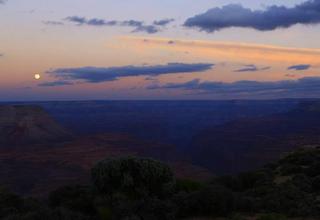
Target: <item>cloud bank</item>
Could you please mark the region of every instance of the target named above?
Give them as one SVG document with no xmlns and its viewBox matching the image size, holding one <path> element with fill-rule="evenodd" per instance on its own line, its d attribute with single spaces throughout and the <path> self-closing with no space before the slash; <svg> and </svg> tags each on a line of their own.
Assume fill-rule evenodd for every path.
<svg viewBox="0 0 320 220">
<path fill-rule="evenodd" d="M 288 67 L 288 70 L 294 70 L 298 71 L 307 70 L 311 68 L 311 65 L 307 64 L 302 64 L 298 65 L 295 65 Z"/>
<path fill-rule="evenodd" d="M 164 19 L 160 20 L 157 20 L 153 22 L 154 25 L 163 26 L 165 26 L 169 24 L 170 23 L 175 21 L 175 19 Z"/>
<path fill-rule="evenodd" d="M 60 86 L 73 85 L 73 83 L 69 81 L 55 81 L 51 82 L 46 82 L 38 84 L 38 86 L 45 87 L 53 87 Z"/>
<path fill-rule="evenodd" d="M 55 26 L 59 26 L 64 25 L 64 23 L 59 21 L 43 21 L 43 24 L 48 25 Z"/>
<path fill-rule="evenodd" d="M 244 65 L 244 67 L 240 69 L 235 70 L 234 72 L 254 72 L 268 70 L 272 68 L 268 66 L 266 67 L 261 67 L 261 68 L 256 66 L 256 65 L 251 64 L 249 65 Z"/>
<path fill-rule="evenodd" d="M 288 28 L 297 24 L 316 24 L 320 23 L 320 0 L 310 0 L 290 8 L 283 6 L 270 6 L 263 10 L 252 10 L 241 5 L 237 4 L 231 4 L 221 7 L 213 8 L 202 14 L 197 15 L 186 20 L 183 26 L 195 28 L 211 33 L 222 29 L 234 27 L 251 28 L 261 31 L 265 31 L 274 30 L 278 28 Z"/>
<path fill-rule="evenodd" d="M 157 76 L 167 74 L 188 73 L 199 72 L 203 72 L 209 70 L 213 68 L 214 64 L 206 63 L 196 63 L 192 64 L 178 63 L 169 63 L 165 65 L 143 66 L 134 66 L 112 67 L 92 67 L 70 68 L 63 68 L 55 69 L 48 71 L 48 73 L 61 81 L 80 80 L 85 82 L 96 83 L 111 81 L 117 80 L 124 77 L 141 76 Z"/>
<path fill-rule="evenodd" d="M 64 19 L 67 21 L 73 23 L 77 25 L 100 26 L 119 26 L 130 27 L 135 28 L 131 31 L 134 32 L 143 32 L 151 34 L 153 34 L 161 31 L 161 28 L 164 27 L 170 23 L 174 21 L 174 19 L 161 19 L 163 20 L 154 21 L 153 24 L 149 25 L 145 24 L 145 22 L 136 20 L 128 20 L 122 21 L 112 20 L 108 21 L 103 19 L 96 18 L 88 19 L 84 17 L 74 16 L 70 16 Z"/>
<path fill-rule="evenodd" d="M 194 79 L 194 80 L 183 83 L 170 83 L 162 85 L 151 85 L 146 88 L 149 89 L 180 89 L 190 91 L 195 91 L 199 94 L 203 94 L 206 93 L 222 97 L 237 97 L 242 96 L 243 98 L 248 97 L 268 97 L 272 98 L 283 97 L 294 97 L 298 96 L 302 97 L 315 96 L 320 96 L 320 77 L 306 77 L 296 80 L 270 81 L 238 81 L 229 83 L 223 82 L 206 81 L 202 82 L 198 79 Z"/>
</svg>

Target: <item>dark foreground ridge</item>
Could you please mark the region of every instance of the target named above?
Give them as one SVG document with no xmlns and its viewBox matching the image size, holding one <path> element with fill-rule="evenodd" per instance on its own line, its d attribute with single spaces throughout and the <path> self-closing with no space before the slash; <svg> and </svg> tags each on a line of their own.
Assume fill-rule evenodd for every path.
<svg viewBox="0 0 320 220">
<path fill-rule="evenodd" d="M 201 182 L 189 180 L 177 179 L 168 165 L 164 163 L 150 159 L 133 157 L 109 158 L 101 161 L 92 168 L 91 173 L 92 183 L 78 186 L 76 182 L 72 185 L 62 187 L 50 193 L 48 199 L 43 202 L 30 198 L 23 198 L 11 193 L 4 189 L 0 190 L 0 218 L 8 220 L 32 220 L 36 219 L 61 220 L 84 220 L 135 219 L 140 220 L 149 219 L 162 220 L 185 219 L 207 219 L 250 220 L 284 220 L 288 219 L 313 220 L 319 219 L 320 174 L 319 170 L 320 162 L 320 148 L 306 148 L 294 152 L 282 159 L 259 170 L 241 174 L 237 176 L 229 176 L 217 177 L 207 182 Z"/>
</svg>

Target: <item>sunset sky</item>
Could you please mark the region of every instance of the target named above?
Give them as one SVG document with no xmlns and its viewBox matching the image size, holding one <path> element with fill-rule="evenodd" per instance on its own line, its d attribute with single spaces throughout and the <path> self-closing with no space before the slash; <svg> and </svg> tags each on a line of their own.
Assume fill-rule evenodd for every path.
<svg viewBox="0 0 320 220">
<path fill-rule="evenodd" d="M 300 98 L 316 98 L 320 96 L 320 0 L 166 0 L 123 0 L 119 1 L 103 0 L 0 0 L 0 101 L 45 100 L 119 99 L 247 99 Z M 35 74 L 41 74 L 40 80 L 33 79 Z"/>
</svg>

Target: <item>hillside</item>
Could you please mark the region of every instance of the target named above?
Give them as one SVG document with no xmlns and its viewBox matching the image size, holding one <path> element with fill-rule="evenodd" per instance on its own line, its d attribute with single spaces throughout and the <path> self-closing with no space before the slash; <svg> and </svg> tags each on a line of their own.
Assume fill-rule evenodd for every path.
<svg viewBox="0 0 320 220">
<path fill-rule="evenodd" d="M 46 112 L 42 108 L 37 106 L 28 105 L 1 105 L 0 108 L 0 145 L 4 147 L 11 147 L 14 145 L 25 145 L 30 144 L 49 143 L 63 141 L 71 139 L 72 137 L 71 133 L 62 127 Z"/>
<path fill-rule="evenodd" d="M 277 159 L 282 155 L 299 147 L 309 145 L 311 146 L 320 144 L 320 104 L 317 102 L 306 102 L 301 104 L 296 108 L 286 113 L 275 114 L 261 117 L 240 119 L 223 125 L 206 129 L 194 137 L 191 149 L 189 153 L 195 163 L 208 168 L 214 172 L 222 174 L 229 173 L 240 173 L 238 172 L 254 169 L 260 167 L 269 162 Z"/>
<path fill-rule="evenodd" d="M 170 145 L 162 144 L 152 141 L 145 141 L 127 134 L 115 133 L 108 133 L 92 135 L 73 136 L 48 115 L 41 107 L 33 106 L 0 106 L 0 129 L 1 133 L 0 140 L 1 145 L 0 150 L 0 185 L 7 186 L 14 191 L 23 194 L 42 195 L 60 186 L 72 182 L 85 183 L 89 181 L 89 173 L 90 169 L 94 164 L 107 157 L 134 156 L 149 157 L 168 162 L 174 170 L 177 176 L 191 178 L 206 179 L 213 175 L 208 170 L 194 165 L 180 158 L 177 154 L 174 146 Z"/>
<path fill-rule="evenodd" d="M 2 217 L 7 217 L 11 220 L 30 219 L 75 219 L 79 220 L 134 219 L 173 220 L 175 219 L 238 220 L 319 220 L 320 212 L 319 206 L 320 186 L 320 147 L 307 147 L 289 153 L 281 159 L 265 166 L 260 169 L 231 176 L 217 176 L 206 182 L 191 180 L 180 179 L 174 176 L 168 164 L 155 160 L 137 157 L 106 158 L 99 163 L 94 165 L 91 170 L 91 181 L 87 181 L 84 185 L 79 185 L 79 181 L 75 180 L 51 192 L 46 200 L 40 200 L 20 197 L 0 188 L 0 213 Z"/>
<path fill-rule="evenodd" d="M 70 129 L 77 134 L 84 135 L 102 133 L 126 133 L 142 139 L 147 140 L 174 145 L 183 151 L 189 146 L 193 136 L 206 128 L 219 125 L 241 118 L 252 117 L 256 117 L 288 111 L 296 106 L 302 100 L 292 100 L 249 100 L 195 101 L 103 101 L 39 102 L 34 104 L 41 106 L 61 123 L 65 127 Z"/>
</svg>

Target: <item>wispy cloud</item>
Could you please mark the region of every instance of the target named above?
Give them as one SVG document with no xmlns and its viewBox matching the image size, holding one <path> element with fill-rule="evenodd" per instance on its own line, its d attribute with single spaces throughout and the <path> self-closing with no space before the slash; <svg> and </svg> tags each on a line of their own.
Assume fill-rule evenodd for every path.
<svg viewBox="0 0 320 220">
<path fill-rule="evenodd" d="M 155 48 L 175 52 L 184 53 L 188 50 L 188 54 L 198 58 L 205 59 L 209 58 L 223 62 L 229 60 L 233 62 L 243 63 L 252 62 L 258 65 L 269 65 L 273 62 L 277 62 L 278 64 L 285 65 L 285 69 L 286 67 L 295 63 L 307 63 L 313 66 L 317 66 L 320 65 L 320 49 L 303 48 L 285 47 L 270 45 L 257 44 L 233 42 L 213 41 L 186 40 L 182 39 L 174 39 L 150 37 L 137 37 L 127 36 L 119 39 L 124 43 L 126 43 L 128 47 L 134 47 L 140 50 L 143 48 L 143 50 L 153 49 Z"/>
<path fill-rule="evenodd" d="M 180 89 L 189 91 L 193 91 L 199 94 L 203 94 L 205 93 L 214 95 L 216 97 L 240 97 L 244 98 L 249 97 L 254 97 L 258 98 L 265 97 L 273 98 L 286 97 L 312 97 L 320 95 L 320 77 L 307 77 L 296 80 L 268 81 L 238 81 L 229 83 L 223 82 L 207 81 L 203 81 L 203 83 L 200 79 L 196 79 L 183 83 L 170 83 L 162 85 L 153 84 L 147 87 L 147 89 Z"/>
<path fill-rule="evenodd" d="M 175 19 L 174 19 L 170 18 L 172 19 L 167 19 L 157 20 L 153 22 L 154 25 L 163 26 L 165 26 L 175 21 Z"/>
<path fill-rule="evenodd" d="M 169 63 L 165 65 L 143 66 L 133 66 L 111 67 L 92 67 L 70 68 L 62 68 L 50 70 L 49 69 L 48 73 L 61 81 L 80 80 L 85 82 L 96 83 L 117 80 L 124 77 L 141 76 L 157 76 L 167 74 L 187 73 L 202 72 L 209 70 L 213 68 L 214 64 L 206 63 L 195 63 L 191 64 L 179 63 Z"/>
<path fill-rule="evenodd" d="M 173 19 L 164 19 L 156 21 L 149 25 L 142 21 L 134 20 L 126 20 L 122 21 L 114 20 L 108 20 L 96 18 L 86 19 L 88 18 L 77 16 L 71 16 L 64 19 L 65 20 L 74 24 L 82 26 L 82 25 L 93 26 L 117 26 L 130 27 L 135 28 L 131 31 L 134 32 L 143 32 L 151 34 L 157 33 L 157 32 L 161 31 L 161 28 L 165 26 L 174 21 Z"/>
<path fill-rule="evenodd" d="M 251 64 L 249 65 L 245 65 L 241 68 L 234 71 L 235 72 L 254 72 L 268 70 L 272 68 L 268 66 L 266 67 L 258 67 L 255 65 Z"/>
<path fill-rule="evenodd" d="M 152 25 L 142 25 L 137 27 L 131 32 L 145 32 L 151 34 L 152 34 L 156 33 L 160 31 L 156 26 Z"/>
<path fill-rule="evenodd" d="M 316 24 L 320 23 L 320 0 L 309 0 L 291 8 L 283 6 L 278 6 L 274 5 L 268 7 L 264 10 L 253 10 L 244 7 L 238 4 L 231 4 L 221 7 L 213 8 L 202 14 L 197 15 L 186 20 L 183 26 L 198 28 L 203 31 L 210 32 L 218 31 L 225 28 L 235 27 L 252 28 L 261 31 L 273 30 L 279 28 L 287 28 L 293 25 L 300 24 Z"/>
<path fill-rule="evenodd" d="M 307 64 L 302 64 L 298 65 L 295 65 L 288 67 L 288 70 L 294 70 L 298 71 L 307 70 L 311 68 L 311 65 Z"/>
<path fill-rule="evenodd" d="M 60 26 L 64 25 L 64 23 L 60 21 L 43 21 L 43 24 L 47 25 L 56 26 Z"/>
<path fill-rule="evenodd" d="M 71 85 L 75 84 L 69 81 L 54 81 L 52 82 L 46 82 L 38 84 L 38 86 L 45 87 L 52 87 L 61 86 Z"/>
</svg>

